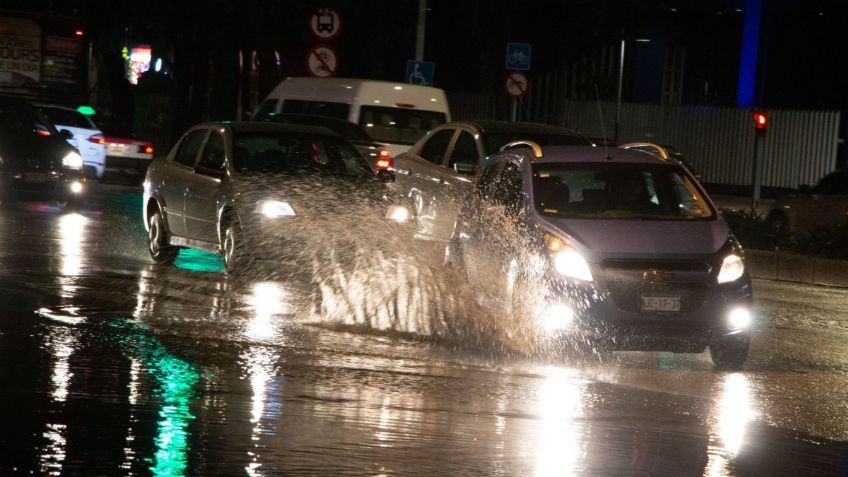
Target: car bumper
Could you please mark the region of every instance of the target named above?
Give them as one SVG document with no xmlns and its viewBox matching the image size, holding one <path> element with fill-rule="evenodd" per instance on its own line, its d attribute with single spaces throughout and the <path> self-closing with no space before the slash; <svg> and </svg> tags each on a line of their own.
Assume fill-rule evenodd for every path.
<svg viewBox="0 0 848 477">
<path fill-rule="evenodd" d="M 0 194 L 7 199 L 32 200 L 66 200 L 83 194 L 85 190 L 85 179 L 82 174 L 68 171 L 63 172 L 33 173 L 14 171 L 12 172 L 0 172 Z"/>
<path fill-rule="evenodd" d="M 637 287 L 625 290 L 566 282 L 558 278 L 554 279 L 538 311 L 536 319 L 545 337 L 555 340 L 581 339 L 604 342 L 614 349 L 633 350 L 702 351 L 704 347 L 723 337 L 748 333 L 751 326 L 731 327 L 730 313 L 747 313 L 750 317 L 753 303 L 750 280 L 747 276 L 732 283 L 712 286 L 704 283 L 670 284 L 660 289 Z M 678 297 L 680 309 L 676 311 L 643 311 L 642 296 Z"/>
</svg>

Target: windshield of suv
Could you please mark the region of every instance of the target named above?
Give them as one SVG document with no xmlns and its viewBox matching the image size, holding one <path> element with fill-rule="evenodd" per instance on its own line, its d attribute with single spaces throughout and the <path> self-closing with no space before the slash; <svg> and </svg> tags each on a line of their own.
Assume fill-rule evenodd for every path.
<svg viewBox="0 0 848 477">
<path fill-rule="evenodd" d="M 76 111 L 59 108 L 49 107 L 40 107 L 42 113 L 55 125 L 85 129 L 96 129 L 93 123 L 84 115 Z"/>
<path fill-rule="evenodd" d="M 499 133 L 485 133 L 483 143 L 486 155 L 491 155 L 499 151 L 501 147 L 511 142 L 518 140 L 529 140 L 535 142 L 541 146 L 566 145 L 580 145 L 584 146 L 591 145 L 590 141 L 578 135 L 564 133 L 560 134 L 540 133 L 503 132 Z"/>
<path fill-rule="evenodd" d="M 560 163 L 556 164 L 534 164 L 533 169 L 533 196 L 536 209 L 544 215 L 560 217 L 618 219 L 696 220 L 713 218 L 715 213 L 694 181 L 682 166 L 670 164 L 656 164 Z"/>
<path fill-rule="evenodd" d="M 233 167 L 237 173 L 267 173 L 329 175 L 352 177 L 373 177 L 374 173 L 365 160 L 350 144 L 340 138 L 331 136 L 283 133 L 255 132 L 236 134 L 234 140 L 235 145 Z"/>
</svg>

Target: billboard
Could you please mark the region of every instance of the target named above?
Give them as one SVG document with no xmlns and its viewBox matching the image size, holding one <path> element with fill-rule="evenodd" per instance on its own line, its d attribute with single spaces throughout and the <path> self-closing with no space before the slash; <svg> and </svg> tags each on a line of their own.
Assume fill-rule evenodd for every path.
<svg viewBox="0 0 848 477">
<path fill-rule="evenodd" d="M 41 48 L 41 30 L 39 26 L 30 20 L 0 17 L 0 85 L 19 86 L 25 86 L 40 82 Z"/>
</svg>

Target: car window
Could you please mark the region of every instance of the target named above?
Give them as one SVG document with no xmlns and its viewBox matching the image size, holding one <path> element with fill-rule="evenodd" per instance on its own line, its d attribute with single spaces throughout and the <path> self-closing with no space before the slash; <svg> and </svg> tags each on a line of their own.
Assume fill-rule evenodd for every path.
<svg viewBox="0 0 848 477">
<path fill-rule="evenodd" d="M 648 218 L 675 220 L 705 219 L 714 217 L 715 213 L 698 187 L 683 167 L 675 164 L 598 164 L 561 163 L 557 164 L 533 164 L 533 195 L 535 208 L 544 215 L 607 219 Z"/>
<path fill-rule="evenodd" d="M 224 140 L 221 134 L 217 132 L 211 132 L 209 137 L 204 147 L 198 167 L 200 173 L 208 175 L 218 176 L 224 164 L 225 152 Z"/>
<path fill-rule="evenodd" d="M 444 113 L 414 109 L 379 106 L 361 106 L 360 111 L 359 123 L 375 140 L 397 144 L 404 144 L 413 145 L 429 131 L 446 122 L 446 117 Z"/>
<path fill-rule="evenodd" d="M 266 132 L 255 132 L 251 133 L 239 133 L 234 139 L 234 149 L 233 168 L 237 174 L 254 174 L 261 173 L 295 175 L 330 175 L 352 177 L 375 177 L 373 171 L 365 160 L 350 143 L 336 136 L 322 135 L 305 135 L 301 133 Z"/>
<path fill-rule="evenodd" d="M 430 137 L 426 141 L 422 146 L 419 155 L 424 159 L 432 163 L 441 165 L 445 157 L 450 141 L 456 131 L 453 129 L 445 129 L 437 132 Z"/>
<path fill-rule="evenodd" d="M 96 129 L 96 126 L 84 115 L 76 111 L 59 108 L 42 107 L 41 110 L 48 120 L 57 125 L 86 129 Z"/>
<path fill-rule="evenodd" d="M 456 163 L 469 164 L 475 167 L 479 158 L 476 143 L 473 136 L 468 131 L 460 131 L 460 134 L 455 143 L 450 157 L 448 165 L 451 169 Z"/>
<path fill-rule="evenodd" d="M 275 114 L 277 103 L 277 99 L 269 99 L 260 104 L 253 116 L 255 120 L 261 121 L 267 119 Z"/>
<path fill-rule="evenodd" d="M 306 100 L 284 99 L 281 111 L 283 113 L 306 114 L 313 115 L 326 116 L 343 119 L 348 119 L 350 112 L 350 104 L 337 102 L 325 101 L 312 101 Z"/>
<path fill-rule="evenodd" d="M 202 129 L 198 129 L 187 134 L 182 140 L 176 153 L 174 161 L 179 164 L 189 167 L 194 167 L 195 162 L 199 151 L 206 134 L 208 130 Z"/>
<path fill-rule="evenodd" d="M 848 195 L 848 172 L 836 172 L 825 176 L 812 190 L 812 194 L 829 195 Z"/>
<path fill-rule="evenodd" d="M 531 133 L 516 131 L 517 132 L 487 133 L 483 135 L 483 140 L 484 152 L 487 156 L 494 154 L 499 151 L 502 146 L 511 142 L 519 140 L 529 140 L 535 142 L 541 146 L 562 145 L 591 145 L 591 142 L 587 139 L 578 135 L 567 133 L 558 134 L 540 133 Z"/>
</svg>

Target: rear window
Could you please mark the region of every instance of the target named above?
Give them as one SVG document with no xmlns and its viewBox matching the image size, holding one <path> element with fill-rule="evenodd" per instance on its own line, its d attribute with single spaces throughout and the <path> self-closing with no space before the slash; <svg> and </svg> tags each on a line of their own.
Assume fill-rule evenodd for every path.
<svg viewBox="0 0 848 477">
<path fill-rule="evenodd" d="M 605 219 L 697 220 L 714 218 L 715 213 L 689 174 L 679 165 L 653 164 L 563 163 L 557 164 L 533 164 L 533 196 L 536 210 L 547 216 Z"/>
<path fill-rule="evenodd" d="M 260 119 L 273 122 L 277 122 L 325 127 L 331 130 L 350 141 L 360 141 L 373 142 L 373 139 L 357 124 L 344 120 L 324 116 L 289 114 L 270 114 Z"/>
<path fill-rule="evenodd" d="M 511 142 L 519 140 L 529 140 L 535 142 L 541 146 L 568 145 L 591 145 L 590 141 L 578 135 L 569 134 L 565 133 L 561 134 L 549 134 L 512 132 L 508 133 L 485 133 L 483 143 L 486 156 L 491 155 L 499 151 L 502 146 Z"/>
<path fill-rule="evenodd" d="M 71 127 L 85 129 L 96 129 L 96 126 L 84 115 L 76 111 L 69 110 L 60 108 L 42 107 L 41 110 L 44 114 L 54 125 Z"/>
<path fill-rule="evenodd" d="M 238 174 L 269 173 L 293 175 L 331 175 L 349 177 L 374 177 L 374 172 L 355 148 L 341 138 L 331 136 L 282 133 L 241 133 L 236 134 L 233 167 Z"/>
<path fill-rule="evenodd" d="M 412 145 L 429 131 L 437 126 L 446 122 L 446 115 L 440 112 L 390 107 L 370 106 L 362 106 L 360 109 L 359 124 L 365 128 L 366 132 L 376 140 L 389 143 Z"/>
<path fill-rule="evenodd" d="M 51 123 L 35 108 L 11 104 L 0 104 L 0 132 L 11 133 L 16 134 L 40 131 L 53 134 L 57 132 Z"/>
<path fill-rule="evenodd" d="M 331 117 L 348 120 L 350 112 L 350 105 L 346 103 L 323 101 L 313 101 L 305 100 L 285 99 L 281 109 L 281 113 L 304 114 L 315 115 Z"/>
</svg>

